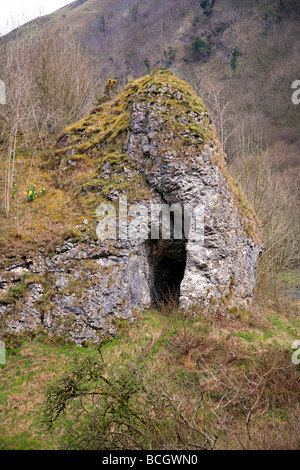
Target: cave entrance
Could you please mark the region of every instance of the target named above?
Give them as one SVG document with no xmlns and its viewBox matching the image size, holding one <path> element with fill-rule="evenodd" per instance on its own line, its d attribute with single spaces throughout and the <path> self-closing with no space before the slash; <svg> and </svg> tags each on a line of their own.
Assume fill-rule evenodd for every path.
<svg viewBox="0 0 300 470">
<path fill-rule="evenodd" d="M 150 244 L 150 264 L 153 268 L 153 303 L 163 302 L 166 303 L 171 299 L 177 302 L 179 301 L 180 291 L 180 286 L 183 279 L 186 265 L 186 243 L 182 240 L 152 240 Z"/>
</svg>

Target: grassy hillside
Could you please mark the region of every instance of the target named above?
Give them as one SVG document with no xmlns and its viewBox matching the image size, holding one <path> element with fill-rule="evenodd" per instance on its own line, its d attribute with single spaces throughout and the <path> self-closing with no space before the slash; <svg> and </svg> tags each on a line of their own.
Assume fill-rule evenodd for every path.
<svg viewBox="0 0 300 470">
<path fill-rule="evenodd" d="M 93 410 L 102 411 L 96 394 L 91 402 L 85 392 L 100 390 L 101 380 L 96 378 L 87 381 L 80 379 L 80 388 L 85 409 L 83 415 L 78 398 L 69 402 L 65 414 L 60 415 L 51 433 L 46 428 L 44 416 L 47 389 L 48 397 L 54 396 L 55 388 L 49 389 L 49 383 L 59 387 L 61 394 L 69 374 L 75 379 L 79 364 L 88 375 L 87 361 L 101 366 L 105 377 L 114 382 L 107 388 L 113 404 L 116 398 L 114 390 L 128 390 L 130 407 L 135 407 L 141 419 L 145 419 L 153 408 L 153 421 L 138 428 L 142 434 L 135 434 L 141 448 L 157 448 L 161 449 L 182 448 L 196 449 L 200 447 L 222 449 L 299 449 L 299 366 L 293 365 L 291 343 L 300 336 L 299 305 L 285 304 L 285 308 L 280 310 L 266 308 L 246 313 L 237 313 L 236 319 L 231 321 L 220 318 L 209 319 L 202 317 L 200 310 L 195 317 L 184 316 L 169 305 L 159 310 L 144 311 L 132 325 L 123 325 L 118 336 L 102 346 L 102 360 L 96 350 L 51 343 L 41 334 L 34 338 L 24 338 L 17 344 L 12 341 L 9 347 L 6 366 L 1 366 L 0 390 L 1 413 L 0 449 L 51 449 L 63 447 L 94 447 L 84 436 L 84 431 L 92 433 L 91 422 Z M 139 425 L 135 417 L 119 409 L 120 415 L 106 414 L 107 421 L 117 419 L 133 426 Z M 126 448 L 131 448 L 134 431 L 124 424 L 123 431 L 127 438 L 123 443 Z M 122 439 L 106 436 L 111 450 L 122 445 Z M 67 431 L 69 424 L 75 425 L 70 435 L 79 437 L 71 444 Z M 139 392 L 134 390 L 136 378 L 140 381 Z M 154 422 L 157 429 L 154 433 L 150 430 Z M 162 400 L 165 395 L 170 401 L 169 405 Z M 155 408 L 153 400 L 158 400 L 160 406 Z M 170 413 L 170 402 L 176 412 Z M 51 404 L 48 400 L 48 418 Z M 132 364 L 136 373 L 132 377 Z M 105 446 L 105 438 L 100 447 Z M 168 418 L 169 426 L 164 425 Z"/>
</svg>

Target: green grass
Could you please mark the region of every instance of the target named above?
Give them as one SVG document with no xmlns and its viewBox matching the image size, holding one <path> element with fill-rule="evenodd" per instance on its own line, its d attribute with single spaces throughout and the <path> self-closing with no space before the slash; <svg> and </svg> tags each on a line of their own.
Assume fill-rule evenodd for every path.
<svg viewBox="0 0 300 470">
<path fill-rule="evenodd" d="M 280 278 L 282 289 L 300 289 L 300 271 L 298 270 L 290 270 L 292 271 L 282 273 L 281 276 L 281 280 Z"/>
<path fill-rule="evenodd" d="M 226 320 L 206 319 L 201 315 L 197 318 L 183 318 L 178 312 L 168 315 L 156 310 L 145 310 L 139 314 L 134 323 L 120 325 L 119 335 L 106 343 L 102 349 L 103 359 L 110 364 L 118 366 L 130 359 L 143 358 L 146 373 L 153 374 L 170 389 L 181 387 L 183 394 L 196 393 L 199 376 L 208 381 L 207 375 L 200 371 L 203 359 L 216 375 L 221 370 L 232 376 L 249 371 L 254 367 L 259 367 L 277 352 L 284 355 L 287 367 L 291 366 L 291 345 L 293 341 L 300 338 L 300 316 L 294 313 L 289 315 L 275 311 L 250 313 L 247 320 Z M 75 353 L 83 356 L 90 354 L 92 347 L 82 348 L 75 346 L 57 344 L 41 337 L 29 340 L 25 338 L 19 345 L 9 347 L 6 365 L 1 365 L 0 392 L 0 417 L 2 425 L 0 432 L 0 449 L 54 449 L 59 447 L 60 430 L 52 434 L 47 432 L 41 421 L 45 389 L 50 382 L 59 377 L 62 371 L 67 369 L 69 362 Z M 290 409 L 281 396 L 275 410 L 278 419 L 280 408 L 284 426 L 289 418 Z M 221 364 L 226 356 L 238 358 L 232 362 Z M 223 445 L 227 445 L 225 435 Z"/>
<path fill-rule="evenodd" d="M 55 437 L 45 433 L 40 421 L 41 415 L 40 410 L 42 405 L 44 389 L 49 380 L 53 379 L 62 368 L 66 365 L 68 357 L 72 354 L 74 347 L 49 345 L 44 344 L 38 340 L 26 342 L 20 347 L 12 351 L 8 349 L 6 364 L 1 366 L 0 391 L 0 402 L 1 406 L 0 415 L 1 422 L 0 439 L 0 449 L 55 449 Z M 80 348 L 81 353 L 85 354 L 85 349 Z"/>
</svg>

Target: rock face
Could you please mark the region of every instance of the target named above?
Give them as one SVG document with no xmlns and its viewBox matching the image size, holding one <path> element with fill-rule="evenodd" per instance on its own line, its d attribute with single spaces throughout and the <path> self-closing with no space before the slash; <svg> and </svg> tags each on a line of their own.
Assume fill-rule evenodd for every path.
<svg viewBox="0 0 300 470">
<path fill-rule="evenodd" d="M 128 121 L 122 144 L 123 153 L 116 168 L 109 157 L 101 161 L 98 177 L 100 183 L 98 190 L 117 173 L 120 182 L 126 181 L 131 187 L 128 205 L 139 201 L 149 215 L 154 204 L 178 205 L 182 207 L 203 207 L 203 238 L 200 244 L 192 246 L 189 234 L 185 232 L 181 239 L 150 239 L 145 239 L 130 237 L 126 239 L 102 240 L 88 236 L 76 241 L 71 239 L 63 242 L 51 256 L 38 252 L 34 258 L 25 260 L 22 265 L 8 267 L 0 279 L 3 296 L 14 282 L 26 283 L 26 294 L 14 306 L 5 301 L 0 308 L 8 329 L 18 333 L 28 329 L 35 330 L 42 326 L 51 333 L 66 334 L 80 345 L 84 340 L 93 341 L 105 333 L 114 334 L 121 318 L 130 320 L 142 309 L 171 294 L 178 297 L 182 308 L 194 308 L 212 314 L 250 307 L 255 281 L 255 267 L 261 248 L 261 237 L 258 223 L 237 185 L 231 179 L 222 165 L 211 119 L 203 105 L 185 84 L 169 73 L 157 73 L 130 86 L 122 99 L 126 101 L 125 111 Z M 58 144 L 62 158 L 60 162 L 61 171 L 73 169 L 73 157 L 89 138 L 88 126 L 93 124 L 95 119 L 101 120 L 101 112 L 92 116 L 76 141 L 77 149 L 72 146 L 75 131 L 66 132 Z M 118 184 L 106 192 L 105 200 L 116 205 L 120 196 L 128 196 L 127 185 Z M 88 150 L 96 155 L 110 144 L 107 137 Z"/>
<path fill-rule="evenodd" d="M 226 178 L 216 162 L 219 151 L 212 141 L 199 150 L 196 145 L 193 153 L 190 149 L 182 154 L 168 148 L 162 151 L 161 140 L 168 142 L 173 136 L 164 131 L 163 124 L 157 118 L 157 108 L 146 104 L 135 103 L 132 108 L 131 127 L 127 142 L 127 152 L 139 159 L 142 171 L 146 173 L 148 185 L 159 195 L 160 203 L 173 204 L 189 204 L 194 207 L 200 205 L 204 206 L 204 244 L 197 249 L 185 249 L 188 243 L 182 243 L 182 250 L 172 250 L 168 243 L 161 256 L 178 262 L 177 270 L 183 269 L 180 287 L 180 303 L 183 307 L 201 302 L 205 307 L 214 304 L 220 307 L 220 302 L 226 297 L 230 305 L 249 306 L 252 299 L 255 280 L 255 265 L 262 246 L 247 235 L 245 227 Z M 200 122 L 207 116 L 192 114 L 192 119 Z M 169 87 L 162 88 L 162 94 L 172 93 Z M 147 150 L 145 153 L 145 141 Z"/>
</svg>

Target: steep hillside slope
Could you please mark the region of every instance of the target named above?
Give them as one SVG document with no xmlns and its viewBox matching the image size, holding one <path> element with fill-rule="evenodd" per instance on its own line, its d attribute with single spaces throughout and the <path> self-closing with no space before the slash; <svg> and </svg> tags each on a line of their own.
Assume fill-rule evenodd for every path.
<svg viewBox="0 0 300 470">
<path fill-rule="evenodd" d="M 104 86 L 109 77 L 116 77 L 121 88 L 126 85 L 128 79 L 142 76 L 152 69 L 169 68 L 191 84 L 204 98 L 209 94 L 207 103 L 211 109 L 215 104 L 208 92 L 208 81 L 213 81 L 215 97 L 221 89 L 224 100 L 230 102 L 225 118 L 225 129 L 227 136 L 238 129 L 242 139 L 228 139 L 226 143 L 229 156 L 234 156 L 249 148 L 253 150 L 268 148 L 273 160 L 279 163 L 281 171 L 289 176 L 291 184 L 298 186 L 298 172 L 294 172 L 299 165 L 299 138 L 300 106 L 293 106 L 291 84 L 300 77 L 298 49 L 300 8 L 296 0 L 267 0 L 238 2 L 234 0 L 201 1 L 189 0 L 150 0 L 146 2 L 134 0 L 87 0 L 75 2 L 48 16 L 31 22 L 8 35 L 4 40 L 12 40 L 34 34 L 41 28 L 59 26 L 73 31 L 82 44 L 86 45 L 94 55 L 99 67 L 99 73 Z"/>
</svg>

